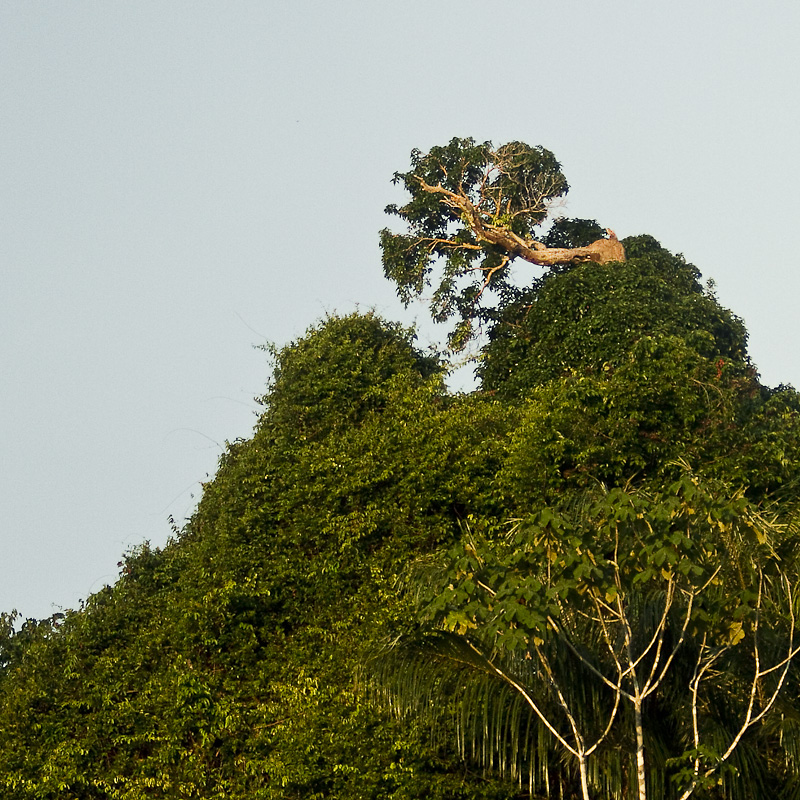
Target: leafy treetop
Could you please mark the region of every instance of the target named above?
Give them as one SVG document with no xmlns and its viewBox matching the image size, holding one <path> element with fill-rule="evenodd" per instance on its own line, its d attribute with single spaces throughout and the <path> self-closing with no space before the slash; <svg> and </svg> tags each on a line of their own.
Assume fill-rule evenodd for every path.
<svg viewBox="0 0 800 800">
<path fill-rule="evenodd" d="M 471 334 L 473 319 L 479 318 L 481 297 L 488 288 L 502 292 L 508 285 L 508 266 L 516 258 L 547 267 L 579 261 L 625 261 L 624 249 L 610 230 L 608 239 L 598 238 L 602 230 L 593 222 L 581 221 L 572 226 L 579 235 L 591 230 L 597 240 L 580 247 L 568 246 L 570 225 L 558 227 L 553 248 L 535 236 L 535 230 L 547 219 L 550 203 L 566 195 L 569 185 L 552 151 L 514 141 L 496 148 L 489 142 L 478 144 L 472 138 L 454 138 L 445 147 L 435 147 L 425 154 L 416 149 L 411 152 L 411 171 L 394 175 L 394 183 L 401 183 L 412 197 L 405 206 L 389 205 L 386 212 L 400 217 L 408 226 L 408 233 L 396 234 L 385 228 L 380 234 L 385 275 L 397 284 L 399 294 L 405 302 L 420 294 L 429 283 L 433 264 L 441 258 L 445 263 L 432 302 L 432 317 L 441 322 L 458 315 L 462 319 L 451 337 L 451 347 L 462 349 Z"/>
<path fill-rule="evenodd" d="M 413 346 L 414 332 L 396 324 L 386 323 L 373 313 L 337 317 L 330 317 L 306 336 L 279 350 L 269 347 L 274 363 L 273 377 L 267 394 L 261 399 L 267 408 L 260 425 L 268 425 L 288 436 L 304 441 L 318 439 L 334 428 L 344 430 L 360 422 L 364 415 L 385 406 L 389 378 L 404 375 L 416 385 L 440 372 L 441 368 L 437 355 L 423 353 Z"/>
</svg>

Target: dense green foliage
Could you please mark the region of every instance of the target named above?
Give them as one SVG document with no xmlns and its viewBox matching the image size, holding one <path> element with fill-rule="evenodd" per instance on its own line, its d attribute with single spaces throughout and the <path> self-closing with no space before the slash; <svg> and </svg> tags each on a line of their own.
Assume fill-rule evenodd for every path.
<svg viewBox="0 0 800 800">
<path fill-rule="evenodd" d="M 484 308 L 487 338 L 479 368 L 481 388 L 465 396 L 448 393 L 439 356 L 416 349 L 412 332 L 370 314 L 328 318 L 273 355 L 274 367 L 253 436 L 229 445 L 190 522 L 161 550 L 143 546 L 125 555 L 118 580 L 77 609 L 41 622 L 0 615 L 0 796 L 13 800 L 181 798 L 459 799 L 581 796 L 578 763 L 505 684 L 495 691 L 493 669 L 506 669 L 535 690 L 565 742 L 572 735 L 551 688 L 541 689 L 542 663 L 550 664 L 581 723 L 595 737 L 612 709 L 595 673 L 614 676 L 617 639 L 597 656 L 598 625 L 587 624 L 599 601 L 622 610 L 606 626 L 630 620 L 640 643 L 660 629 L 667 649 L 681 642 L 666 679 L 644 701 L 647 764 L 653 797 L 678 797 L 679 787 L 694 786 L 696 798 L 800 797 L 800 680 L 792 663 L 775 709 L 753 725 L 725 764 L 714 762 L 746 704 L 759 614 L 763 663 L 775 663 L 793 636 L 791 595 L 796 578 L 796 502 L 800 477 L 800 398 L 791 387 L 764 388 L 747 356 L 745 327 L 702 286 L 695 268 L 645 236 L 626 240 L 627 262 L 558 266 L 528 286 L 515 287 L 505 271 L 495 305 Z M 476 181 L 488 155 L 506 160 L 485 198 L 511 198 L 508 224 L 522 236 L 544 220 L 513 175 L 546 174 L 553 180 L 533 193 L 546 199 L 567 190 L 559 165 L 547 151 L 520 145 L 504 150 L 455 139 L 437 161 Z M 603 745 L 586 758 L 585 783 L 592 797 L 636 797 L 630 703 L 622 703 Z M 582 246 L 600 231 L 591 219 L 555 222 L 542 239 L 551 247 Z M 693 748 L 691 672 L 712 639 L 716 644 L 713 679 L 699 685 L 701 734 Z M 454 274 L 465 266 L 446 248 L 415 252 L 406 277 L 411 292 L 440 254 Z M 444 316 L 476 297 L 450 284 L 434 299 Z M 411 173 L 398 175 L 413 194 L 413 175 L 434 168 L 420 156 Z M 759 703 L 776 686 L 777 668 L 759 686 Z M 401 211 L 409 221 L 426 196 L 420 195 Z M 473 257 L 491 265 L 496 254 L 490 246 Z M 457 216 L 430 233 L 453 232 Z M 420 222 L 436 209 L 418 208 Z"/>
<path fill-rule="evenodd" d="M 617 368 L 630 360 L 633 349 L 645 337 L 679 337 L 702 358 L 741 362 L 746 359 L 746 333 L 742 322 L 723 307 L 699 284 L 699 270 L 663 249 L 651 236 L 639 236 L 623 240 L 628 258 L 624 263 L 605 264 L 585 263 L 549 272 L 496 309 L 480 371 L 484 387 L 507 396 L 519 396 L 535 386 L 570 373 L 582 374 Z"/>
<path fill-rule="evenodd" d="M 0 793 L 4 798 L 139 797 L 311 798 L 316 797 L 508 797 L 492 781 L 475 775 L 444 749 L 429 747 L 427 734 L 389 723 L 354 692 L 359 652 L 408 617 L 393 581 L 408 561 L 454 539 L 458 519 L 466 514 L 497 515 L 500 507 L 491 481 L 504 451 L 509 414 L 490 398 L 475 402 L 446 396 L 437 361 L 415 351 L 406 332 L 368 315 L 331 319 L 279 353 L 265 411 L 252 439 L 231 444 L 189 525 L 163 550 L 140 549 L 126 557 L 119 580 L 55 626 L 29 623 L 16 635 L 4 627 L 0 717 Z"/>
</svg>

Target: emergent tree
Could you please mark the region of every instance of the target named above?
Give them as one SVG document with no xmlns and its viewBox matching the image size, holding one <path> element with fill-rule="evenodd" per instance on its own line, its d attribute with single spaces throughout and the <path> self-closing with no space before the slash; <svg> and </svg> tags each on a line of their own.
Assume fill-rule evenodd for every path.
<svg viewBox="0 0 800 800">
<path fill-rule="evenodd" d="M 478 144 L 472 139 L 453 138 L 445 147 L 435 147 L 425 154 L 416 149 L 411 152 L 411 171 L 395 173 L 394 182 L 402 184 L 412 197 L 405 206 L 389 205 L 386 212 L 400 217 L 408 226 L 407 233 L 380 232 L 385 275 L 397 284 L 399 294 L 405 302 L 420 294 L 429 283 L 433 264 L 441 258 L 445 263 L 431 303 L 433 318 L 443 322 L 453 316 L 462 317 L 450 339 L 454 349 L 462 348 L 471 335 L 473 319 L 480 318 L 481 299 L 488 288 L 501 293 L 508 288 L 508 267 L 517 257 L 532 264 L 549 267 L 583 261 L 608 262 L 625 260 L 624 248 L 610 229 L 605 229 L 609 238 L 601 238 L 602 229 L 592 221 L 563 221 L 550 232 L 551 240 L 538 236 L 535 230 L 545 222 L 552 203 L 565 196 L 569 188 L 558 161 L 549 150 L 514 141 L 496 148 L 489 142 Z M 585 241 L 574 247 L 576 235 Z"/>
</svg>

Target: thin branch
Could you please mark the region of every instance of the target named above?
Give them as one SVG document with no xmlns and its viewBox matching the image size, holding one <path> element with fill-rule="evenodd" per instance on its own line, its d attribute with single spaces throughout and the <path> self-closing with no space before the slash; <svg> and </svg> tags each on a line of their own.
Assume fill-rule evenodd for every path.
<svg viewBox="0 0 800 800">
<path fill-rule="evenodd" d="M 587 659 L 573 644 L 570 639 L 551 616 L 548 616 L 548 621 L 555 632 L 559 634 L 562 640 L 574 655 L 597 677 L 607 686 L 615 691 L 620 691 L 627 699 L 632 701 L 633 697 L 628 693 L 621 689 L 621 684 L 615 684 Z M 621 667 L 615 656 L 613 656 L 617 665 L 621 680 L 628 671 L 622 672 Z"/>
<path fill-rule="evenodd" d="M 647 694 L 647 688 L 660 660 L 661 648 L 663 644 L 663 636 L 666 626 L 666 622 L 674 597 L 674 585 L 671 576 L 668 582 L 667 597 L 662 615 L 651 640 L 635 661 L 633 666 L 637 667 L 650 651 L 655 644 L 656 646 L 656 652 L 653 665 L 650 672 L 650 677 L 645 683 L 643 691 Z"/>
<path fill-rule="evenodd" d="M 471 642 L 466 639 L 466 644 L 477 654 L 490 670 L 520 694 L 543 724 L 562 746 L 575 756 L 579 758 L 579 752 L 570 745 L 547 718 L 536 702 L 521 685 L 503 671 L 487 658 L 483 652 Z"/>
<path fill-rule="evenodd" d="M 794 646 L 796 622 L 793 604 L 793 592 L 791 583 L 784 573 L 780 580 L 785 586 L 789 604 L 790 626 L 787 655 L 775 665 L 766 669 L 760 669 L 761 656 L 758 638 L 759 617 L 758 612 L 753 627 L 753 654 L 755 667 L 750 689 L 748 703 L 743 722 L 727 748 L 715 764 L 704 771 L 703 778 L 709 778 L 730 757 L 747 731 L 764 718 L 774 705 L 783 687 L 793 660 L 800 651 L 800 646 Z M 701 681 L 716 660 L 729 649 L 730 645 L 723 647 L 703 664 L 703 654 L 706 649 L 706 637 L 704 637 L 691 683 L 694 745 L 698 750 L 700 741 L 697 717 L 697 697 Z M 758 713 L 753 714 L 756 698 L 760 694 L 763 678 L 777 669 L 783 670 L 771 694 Z M 693 792 L 697 786 L 700 778 L 700 754 L 694 759 L 694 779 L 678 800 L 686 800 Z M 756 610 L 760 612 L 763 598 L 763 572 L 759 571 L 759 586 Z"/>
</svg>

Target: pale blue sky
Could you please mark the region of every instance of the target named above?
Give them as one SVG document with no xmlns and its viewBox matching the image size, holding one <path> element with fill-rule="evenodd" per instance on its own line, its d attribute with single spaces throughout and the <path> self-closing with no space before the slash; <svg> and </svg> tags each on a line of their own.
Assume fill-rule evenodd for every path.
<svg viewBox="0 0 800 800">
<path fill-rule="evenodd" d="M 621 236 L 649 232 L 716 280 L 720 299 L 745 319 L 751 334 L 751 353 L 767 383 L 800 383 L 800 357 L 795 338 L 800 259 L 794 240 L 800 208 L 800 57 L 800 4 L 770 0 L 475 2 L 266 2 L 9 2 L 0 2 L 0 436 L 0 608 L 40 617 L 71 606 L 114 579 L 122 552 L 146 539 L 164 544 L 169 513 L 181 520 L 192 512 L 201 480 L 214 471 L 224 441 L 249 435 L 269 365 L 254 343 L 290 341 L 326 312 L 375 307 L 391 319 L 425 319 L 423 306 L 404 312 L 381 271 L 377 241 L 385 204 L 399 199 L 390 175 L 407 166 L 409 153 L 461 136 L 544 145 L 556 153 L 572 186 L 565 214 L 598 219 Z M 438 334 L 425 324 L 423 342 Z"/>
</svg>

